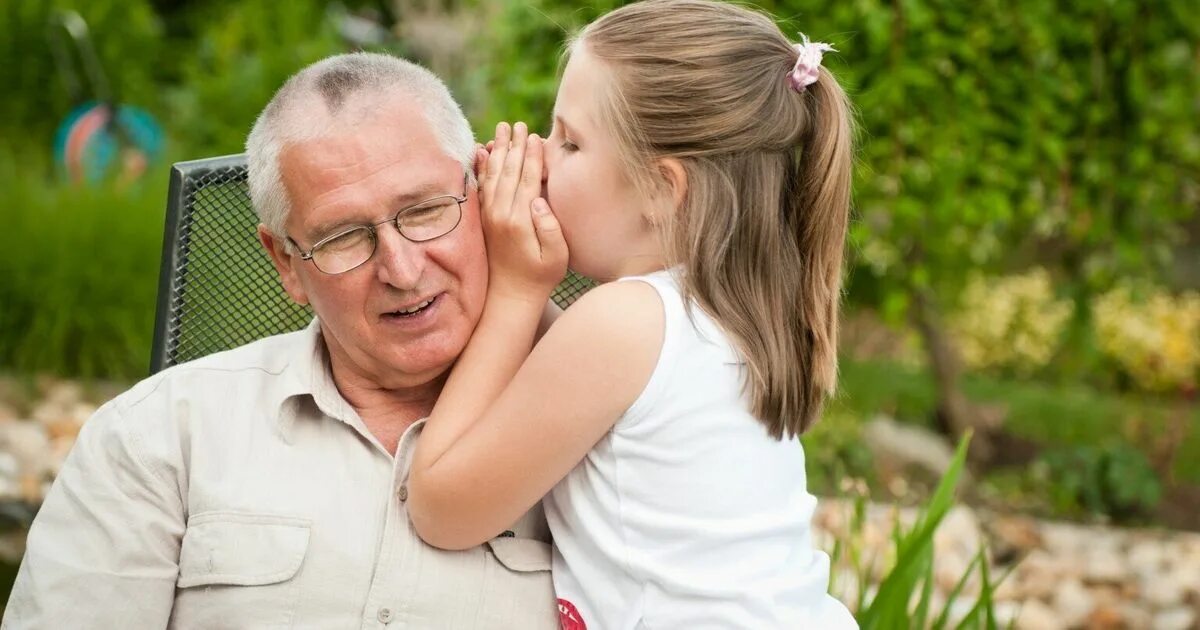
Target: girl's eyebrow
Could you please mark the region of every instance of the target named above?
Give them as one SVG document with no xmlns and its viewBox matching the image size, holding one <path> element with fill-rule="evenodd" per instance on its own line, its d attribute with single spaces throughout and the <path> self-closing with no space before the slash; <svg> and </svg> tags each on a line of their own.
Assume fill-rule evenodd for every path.
<svg viewBox="0 0 1200 630">
<path fill-rule="evenodd" d="M 554 124 L 563 127 L 564 135 L 572 133 L 571 132 L 572 127 L 564 120 L 560 114 L 556 113 L 553 115 Z"/>
</svg>

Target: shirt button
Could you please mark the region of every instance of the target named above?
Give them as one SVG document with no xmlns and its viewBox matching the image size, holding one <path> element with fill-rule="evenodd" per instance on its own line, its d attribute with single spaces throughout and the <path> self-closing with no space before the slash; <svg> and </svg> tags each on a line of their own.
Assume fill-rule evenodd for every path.
<svg viewBox="0 0 1200 630">
<path fill-rule="evenodd" d="M 401 485 L 397 492 L 398 499 L 402 502 L 406 501 L 408 497 L 408 491 L 406 485 Z"/>
<path fill-rule="evenodd" d="M 393 613 L 390 608 L 383 607 L 385 608 L 380 608 L 377 614 L 377 619 L 381 622 L 386 624 L 390 622 L 393 618 Z"/>
</svg>

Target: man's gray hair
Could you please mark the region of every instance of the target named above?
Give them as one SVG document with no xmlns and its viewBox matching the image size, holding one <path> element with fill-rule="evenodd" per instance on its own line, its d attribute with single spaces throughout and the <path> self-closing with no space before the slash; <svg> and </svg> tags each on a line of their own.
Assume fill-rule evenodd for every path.
<svg viewBox="0 0 1200 630">
<path fill-rule="evenodd" d="M 448 156 L 460 160 L 472 180 L 475 149 L 474 137 L 462 110 L 445 85 L 436 75 L 416 64 L 390 55 L 371 53 L 352 53 L 333 56 L 308 66 L 293 76 L 281 87 L 256 120 L 246 142 L 249 190 L 252 202 L 261 222 L 275 235 L 283 236 L 291 202 L 283 185 L 279 165 L 280 151 L 289 143 L 318 137 L 342 118 L 371 115 L 386 98 L 410 98 L 425 115 L 439 143 Z"/>
</svg>

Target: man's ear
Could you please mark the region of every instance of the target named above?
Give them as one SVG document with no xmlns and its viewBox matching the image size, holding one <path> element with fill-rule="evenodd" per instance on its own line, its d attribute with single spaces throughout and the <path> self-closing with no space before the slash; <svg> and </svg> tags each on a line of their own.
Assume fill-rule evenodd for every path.
<svg viewBox="0 0 1200 630">
<path fill-rule="evenodd" d="M 688 191 L 688 179 L 686 170 L 681 161 L 675 158 L 662 158 L 657 161 L 657 167 L 664 186 L 664 191 L 670 195 L 669 199 L 664 199 L 665 205 L 669 204 L 669 212 L 673 214 L 679 211 L 683 206 Z"/>
<path fill-rule="evenodd" d="M 279 275 L 283 287 L 294 302 L 303 305 L 309 304 L 305 289 L 300 281 L 295 265 L 302 262 L 288 253 L 285 241 L 275 235 L 263 224 L 258 224 L 257 233 L 260 242 L 267 251 Z"/>
</svg>

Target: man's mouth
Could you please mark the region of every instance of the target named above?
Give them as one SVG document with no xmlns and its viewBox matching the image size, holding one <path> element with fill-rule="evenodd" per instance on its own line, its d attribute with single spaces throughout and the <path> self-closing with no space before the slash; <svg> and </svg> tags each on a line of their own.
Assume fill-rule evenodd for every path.
<svg viewBox="0 0 1200 630">
<path fill-rule="evenodd" d="M 435 296 L 406 308 L 390 312 L 384 314 L 385 317 L 394 318 L 410 318 L 420 314 L 435 303 L 439 296 Z"/>
</svg>

